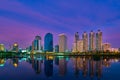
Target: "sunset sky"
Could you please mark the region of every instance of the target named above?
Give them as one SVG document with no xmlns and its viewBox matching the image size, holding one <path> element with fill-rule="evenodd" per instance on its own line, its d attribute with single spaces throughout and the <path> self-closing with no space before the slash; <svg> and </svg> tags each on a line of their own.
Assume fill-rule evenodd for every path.
<svg viewBox="0 0 120 80">
<path fill-rule="evenodd" d="M 75 32 L 79 32 L 80 38 L 85 30 L 88 34 L 92 29 L 95 33 L 100 28 L 103 33 L 103 42 L 108 42 L 112 44 L 112 47 L 120 47 L 120 0 L 0 0 L 0 43 L 4 43 L 7 48 L 9 44 L 13 44 L 14 42 L 18 42 L 20 46 L 24 48 L 30 45 L 32 41 L 36 35 L 41 35 L 43 41 L 44 39 L 44 35 L 49 32 L 53 34 L 54 36 L 54 44 L 57 44 L 58 40 L 58 34 L 62 33 L 66 33 L 67 36 L 69 40 L 68 42 L 70 47 L 71 46 L 74 39 L 74 34 Z"/>
</svg>

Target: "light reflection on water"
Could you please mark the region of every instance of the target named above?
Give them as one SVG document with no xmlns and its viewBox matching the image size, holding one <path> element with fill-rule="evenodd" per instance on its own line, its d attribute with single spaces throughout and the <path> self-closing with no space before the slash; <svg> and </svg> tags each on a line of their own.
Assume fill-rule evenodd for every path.
<svg viewBox="0 0 120 80">
<path fill-rule="evenodd" d="M 38 56 L 40 57 L 30 56 L 29 58 L 29 56 L 26 58 L 18 58 L 4 59 L 6 58 L 0 59 L 0 80 L 67 80 L 65 79 L 72 80 L 108 80 L 120 80 L 120 75 L 119 77 L 120 71 L 120 62 L 119 64 L 120 59 L 115 57 L 92 57 L 80 56 L 76 57 L 62 56 Z"/>
</svg>

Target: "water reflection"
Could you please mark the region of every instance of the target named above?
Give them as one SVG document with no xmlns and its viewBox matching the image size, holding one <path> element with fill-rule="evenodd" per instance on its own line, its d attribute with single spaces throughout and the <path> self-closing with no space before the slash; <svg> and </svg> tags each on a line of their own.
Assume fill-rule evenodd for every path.
<svg viewBox="0 0 120 80">
<path fill-rule="evenodd" d="M 36 56 L 38 57 L 31 55 L 33 56 L 29 56 L 25 59 L 21 58 L 13 58 L 9 59 L 9 62 L 8 59 L 2 58 L 0 60 L 0 66 L 3 67 L 4 67 L 6 62 L 8 62 L 14 66 L 14 68 L 19 68 L 19 66 L 21 62 L 25 63 L 29 63 L 31 65 L 25 64 L 23 65 L 31 66 L 31 69 L 35 71 L 34 72 L 38 75 L 43 75 L 46 77 L 53 77 L 57 79 L 59 77 L 63 77 L 68 75 L 69 74 L 79 79 L 84 79 L 84 78 L 88 80 L 93 80 L 95 79 L 100 80 L 104 80 L 103 73 L 103 68 L 108 68 L 110 67 L 112 63 L 117 62 L 120 60 L 119 58 L 112 57 L 108 58 L 110 57 L 100 57 L 98 58 L 89 56 L 89 57 L 84 56 L 80 57 L 74 57 L 58 56 Z M 69 78 L 70 79 L 72 79 L 70 75 Z M 44 76 L 40 76 L 42 77 Z M 8 67 L 9 69 L 9 66 Z M 23 68 L 24 70 L 24 67 Z"/>
<path fill-rule="evenodd" d="M 65 59 L 65 57 L 60 57 L 59 60 L 59 73 L 62 77 L 63 76 L 66 74 L 67 70 L 67 63 Z"/>
<path fill-rule="evenodd" d="M 13 58 L 12 61 L 13 61 L 13 65 L 14 67 L 18 67 L 18 58 Z"/>
<path fill-rule="evenodd" d="M 49 77 L 53 75 L 53 59 L 50 57 L 45 57 L 44 62 L 44 71 L 46 76 Z"/>
<path fill-rule="evenodd" d="M 0 66 L 4 66 L 5 62 L 5 59 L 0 59 Z"/>
</svg>

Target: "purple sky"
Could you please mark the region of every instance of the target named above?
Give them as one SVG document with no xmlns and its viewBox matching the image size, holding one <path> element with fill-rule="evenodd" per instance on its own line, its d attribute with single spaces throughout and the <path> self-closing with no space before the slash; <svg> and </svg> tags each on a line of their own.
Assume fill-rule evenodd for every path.
<svg viewBox="0 0 120 80">
<path fill-rule="evenodd" d="M 54 34 L 54 44 L 57 44 L 58 36 L 58 34 L 62 33 L 66 33 L 67 36 L 69 40 L 69 46 L 71 46 L 74 39 L 74 33 L 78 31 L 80 35 L 81 36 L 84 31 L 87 31 L 88 33 L 92 30 L 96 32 L 99 29 L 101 29 L 103 33 L 103 42 L 108 42 L 112 44 L 112 47 L 120 47 L 120 0 L 0 0 L 0 43 L 4 43 L 7 46 L 14 43 L 14 42 L 18 42 L 21 48 L 22 47 L 26 47 L 30 45 L 36 34 L 42 36 L 42 40 L 44 40 L 44 35 L 48 32 L 50 32 Z"/>
</svg>

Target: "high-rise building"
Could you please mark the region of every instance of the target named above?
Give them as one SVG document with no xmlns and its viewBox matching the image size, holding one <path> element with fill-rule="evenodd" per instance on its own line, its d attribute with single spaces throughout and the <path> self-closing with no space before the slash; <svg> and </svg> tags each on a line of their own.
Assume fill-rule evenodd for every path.
<svg viewBox="0 0 120 80">
<path fill-rule="evenodd" d="M 77 45 L 78 47 L 77 43 L 78 42 L 74 43 L 76 42 L 73 43 L 72 52 L 78 52 L 78 51 L 77 48 L 78 50 Z"/>
<path fill-rule="evenodd" d="M 19 51 L 18 44 L 19 43 L 15 43 L 14 42 L 12 51 L 14 52 L 18 52 Z"/>
<path fill-rule="evenodd" d="M 75 42 L 76 44 L 79 39 L 79 33 L 77 31 L 75 34 Z"/>
<path fill-rule="evenodd" d="M 59 45 L 55 45 L 55 52 L 59 52 Z"/>
<path fill-rule="evenodd" d="M 82 39 L 78 41 L 77 42 L 77 48 L 78 52 L 83 52 L 83 40 Z"/>
<path fill-rule="evenodd" d="M 95 34 L 92 30 L 89 34 L 89 50 L 91 51 L 95 50 Z"/>
<path fill-rule="evenodd" d="M 0 50 L 1 52 L 5 51 L 5 49 L 4 44 L 0 44 Z"/>
<path fill-rule="evenodd" d="M 35 38 L 33 42 L 32 43 L 32 50 L 39 51 L 43 50 L 40 48 L 42 48 L 41 45 L 42 47 L 41 41 L 41 37 L 37 35 L 36 37 L 35 35 Z"/>
<path fill-rule="evenodd" d="M 78 43 L 73 43 L 73 48 L 72 52 L 83 52 L 83 40 L 81 39 L 76 42 Z M 77 46 L 76 47 L 76 45 L 77 45 Z"/>
<path fill-rule="evenodd" d="M 64 34 L 60 34 L 59 37 L 59 52 L 66 52 L 67 48 L 67 36 Z"/>
<path fill-rule="evenodd" d="M 102 46 L 103 51 L 106 51 L 104 52 L 109 51 L 110 51 L 111 47 L 111 44 L 109 43 L 104 43 Z"/>
<path fill-rule="evenodd" d="M 44 38 L 44 51 L 47 52 L 53 52 L 53 34 L 49 33 L 47 33 Z"/>
<path fill-rule="evenodd" d="M 83 42 L 83 51 L 86 52 L 88 51 L 88 35 L 85 31 L 82 36 Z"/>
<path fill-rule="evenodd" d="M 78 50 L 77 45 L 78 47 L 77 43 L 79 40 L 79 36 L 78 32 L 76 32 L 74 37 L 75 39 L 73 45 L 73 52 L 78 52 Z"/>
<path fill-rule="evenodd" d="M 102 49 L 102 33 L 99 29 L 98 32 L 96 34 L 96 49 L 97 51 L 101 51 Z"/>
</svg>

